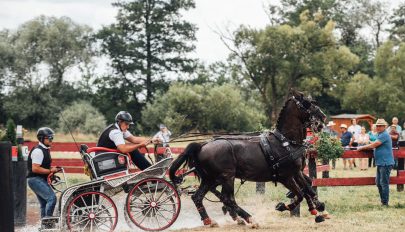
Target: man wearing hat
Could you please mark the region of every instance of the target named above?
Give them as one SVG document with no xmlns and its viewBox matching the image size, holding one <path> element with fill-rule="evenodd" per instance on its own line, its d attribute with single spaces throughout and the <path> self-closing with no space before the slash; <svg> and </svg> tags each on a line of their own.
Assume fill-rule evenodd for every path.
<svg viewBox="0 0 405 232">
<path fill-rule="evenodd" d="M 160 147 L 169 147 L 169 144 L 171 133 L 164 124 L 160 124 L 159 127 L 160 131 L 156 133 L 153 137 L 153 141 L 157 141 L 155 145 L 155 158 L 156 162 L 158 162 L 164 158 L 162 154 L 158 154 L 157 152 L 157 148 Z"/>
<path fill-rule="evenodd" d="M 337 137 L 337 132 L 333 130 L 333 126 L 336 125 L 333 121 L 329 121 L 327 125 L 326 126 L 323 131 L 333 137 Z"/>
<path fill-rule="evenodd" d="M 390 173 L 394 165 L 394 159 L 392 149 L 392 141 L 390 136 L 386 130 L 386 126 L 389 124 L 383 119 L 378 119 L 376 123 L 377 132 L 378 132 L 377 140 L 370 144 L 363 146 L 358 147 L 358 151 L 369 149 L 374 149 L 375 147 L 374 154 L 375 162 L 377 167 L 376 180 L 376 184 L 379 190 L 380 198 L 382 206 L 388 206 L 389 200 L 389 181 Z"/>
<path fill-rule="evenodd" d="M 340 127 L 341 132 L 341 136 L 340 140 L 343 147 L 351 146 L 353 137 L 352 133 L 347 130 L 347 125 L 345 124 L 341 124 Z M 343 158 L 344 171 L 345 170 L 347 169 L 347 164 L 346 166 L 347 160 L 349 163 L 349 168 L 352 169 L 352 164 L 353 166 L 352 159 L 350 158 Z"/>
</svg>

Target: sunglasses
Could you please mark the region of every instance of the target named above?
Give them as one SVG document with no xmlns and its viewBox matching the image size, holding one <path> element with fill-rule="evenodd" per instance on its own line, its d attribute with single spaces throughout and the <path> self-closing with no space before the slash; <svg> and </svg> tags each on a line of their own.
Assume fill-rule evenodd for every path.
<svg viewBox="0 0 405 232">
<path fill-rule="evenodd" d="M 54 136 L 48 136 L 50 137 L 45 137 L 45 139 L 47 139 L 51 142 L 52 142 L 54 138 L 52 137 Z"/>
</svg>

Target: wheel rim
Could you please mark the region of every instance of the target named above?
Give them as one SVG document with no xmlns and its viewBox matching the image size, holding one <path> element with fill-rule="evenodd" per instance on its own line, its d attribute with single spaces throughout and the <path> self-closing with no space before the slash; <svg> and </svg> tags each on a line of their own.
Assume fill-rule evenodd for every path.
<svg viewBox="0 0 405 232">
<path fill-rule="evenodd" d="M 132 188 L 127 197 L 126 208 L 128 216 L 135 225 L 144 230 L 151 231 L 157 231 L 166 229 L 174 223 L 179 214 L 181 205 L 179 196 L 172 184 L 163 179 L 155 178 L 146 179 L 138 183 Z"/>
<path fill-rule="evenodd" d="M 82 193 L 75 197 L 69 204 L 67 210 L 67 223 L 69 231 L 112 231 L 115 229 L 118 219 L 117 209 L 113 201 L 106 195 L 102 193 L 98 192 L 85 192 L 87 193 Z"/>
</svg>

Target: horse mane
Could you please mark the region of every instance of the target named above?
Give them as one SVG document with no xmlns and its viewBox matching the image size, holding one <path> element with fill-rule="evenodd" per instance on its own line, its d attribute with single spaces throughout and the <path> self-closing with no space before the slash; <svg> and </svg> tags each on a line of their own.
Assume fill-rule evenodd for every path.
<svg viewBox="0 0 405 232">
<path fill-rule="evenodd" d="M 281 119 L 287 106 L 287 104 L 290 100 L 290 98 L 288 98 L 285 102 L 281 110 L 280 110 L 276 124 L 276 129 L 280 130 L 278 129 L 280 129 L 279 127 L 281 123 Z"/>
</svg>

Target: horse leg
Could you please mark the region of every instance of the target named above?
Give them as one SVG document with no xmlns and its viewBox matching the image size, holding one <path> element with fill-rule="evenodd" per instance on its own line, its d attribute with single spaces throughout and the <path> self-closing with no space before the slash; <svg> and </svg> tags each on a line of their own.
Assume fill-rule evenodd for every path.
<svg viewBox="0 0 405 232">
<path fill-rule="evenodd" d="M 214 188 L 210 190 L 224 205 L 222 206 L 222 210 L 225 216 L 228 211 L 229 213 L 229 214 L 234 221 L 237 221 L 237 224 L 240 225 L 245 225 L 245 223 L 243 219 L 238 216 L 237 212 L 235 212 L 239 210 L 238 208 L 236 211 L 233 208 L 228 205 L 224 203 L 224 198 L 222 193 L 220 192 L 215 188 Z M 240 209 L 241 210 L 244 212 L 246 212 L 242 209 Z"/>
<path fill-rule="evenodd" d="M 303 178 L 305 179 L 307 184 L 304 186 L 306 186 L 306 190 L 304 190 L 312 199 L 313 203 L 314 202 L 316 209 L 320 212 L 326 211 L 325 210 L 325 205 L 324 203 L 319 201 L 316 192 L 313 190 L 312 185 L 312 179 L 308 176 L 302 173 Z"/>
<path fill-rule="evenodd" d="M 251 215 L 237 205 L 234 195 L 234 178 L 226 180 L 223 184 L 222 189 L 223 202 L 229 209 L 230 207 L 230 213 L 236 212 L 239 216 L 245 220 L 246 222 L 251 224 L 252 228 L 258 228 L 258 223 L 255 222 Z M 242 223 L 238 219 L 238 217 L 233 217 L 233 219 L 238 221 L 238 224 Z"/>
<path fill-rule="evenodd" d="M 281 202 L 277 204 L 276 209 L 276 210 L 280 211 L 284 211 L 287 210 L 291 211 L 301 203 L 303 199 L 303 194 L 295 181 L 293 177 L 292 177 L 288 180 L 280 181 L 287 189 L 291 191 L 295 194 L 296 198 L 291 204 L 287 205 L 284 204 L 286 203 Z"/>
<path fill-rule="evenodd" d="M 204 225 L 209 225 L 212 227 L 218 226 L 218 225 L 215 221 L 210 219 L 202 202 L 205 196 L 210 189 L 211 188 L 211 184 L 208 184 L 206 181 L 202 180 L 201 184 L 195 193 L 191 197 L 201 217 L 202 222 L 203 220 Z"/>
</svg>

